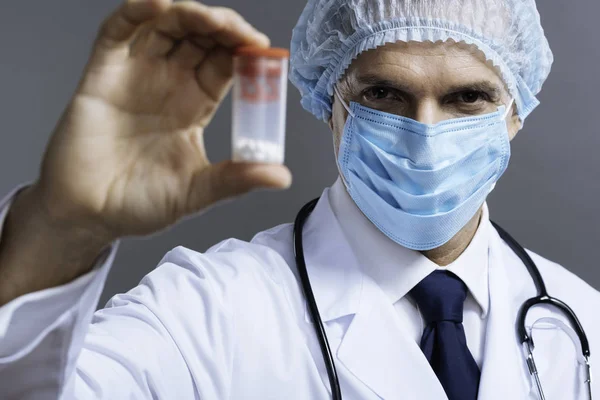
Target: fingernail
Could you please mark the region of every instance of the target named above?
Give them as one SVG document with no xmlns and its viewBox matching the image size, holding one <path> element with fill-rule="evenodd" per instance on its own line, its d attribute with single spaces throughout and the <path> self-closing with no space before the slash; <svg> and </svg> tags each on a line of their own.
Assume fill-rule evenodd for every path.
<svg viewBox="0 0 600 400">
<path fill-rule="evenodd" d="M 261 41 L 262 41 L 268 45 L 270 45 L 270 39 L 266 34 L 262 33 L 259 32 L 259 36 L 261 37 Z"/>
</svg>

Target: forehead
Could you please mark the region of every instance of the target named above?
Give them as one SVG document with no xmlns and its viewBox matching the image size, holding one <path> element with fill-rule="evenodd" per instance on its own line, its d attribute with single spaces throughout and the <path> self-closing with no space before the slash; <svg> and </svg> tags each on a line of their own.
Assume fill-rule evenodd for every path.
<svg viewBox="0 0 600 400">
<path fill-rule="evenodd" d="M 438 86 L 463 84 L 476 81 L 488 81 L 506 89 L 498 72 L 495 68 L 487 63 L 484 54 L 474 46 L 450 41 L 445 42 L 402 42 L 390 43 L 375 49 L 362 53 L 351 64 L 346 73 L 348 84 L 365 76 L 372 77 L 376 76 L 387 81 L 394 81 L 404 84 L 416 83 L 425 86 L 429 85 Z"/>
</svg>

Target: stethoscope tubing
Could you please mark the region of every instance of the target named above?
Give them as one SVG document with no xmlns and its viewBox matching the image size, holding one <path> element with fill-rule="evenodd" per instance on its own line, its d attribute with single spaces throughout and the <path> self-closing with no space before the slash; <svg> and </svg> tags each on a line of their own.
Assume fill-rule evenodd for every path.
<svg viewBox="0 0 600 400">
<path fill-rule="evenodd" d="M 293 231 L 294 251 L 300 277 L 304 293 L 307 300 L 310 313 L 316 331 L 328 376 L 333 400 L 342 400 L 341 390 L 333 356 L 322 321 L 310 282 L 304 256 L 302 235 L 304 224 L 315 207 L 318 201 L 318 198 L 308 203 L 301 209 L 296 218 Z"/>
<path fill-rule="evenodd" d="M 522 343 L 528 342 L 533 346 L 533 340 L 528 333 L 526 327 L 526 317 L 529 310 L 534 306 L 542 304 L 548 304 L 555 307 L 563 312 L 573 325 L 581 343 L 583 355 L 589 358 L 590 354 L 589 342 L 582 325 L 575 313 L 566 303 L 549 295 L 547 291 L 545 283 L 537 266 L 525 249 L 509 234 L 501 227 L 492 220 L 492 224 L 501 237 L 521 260 L 526 267 L 535 284 L 538 295 L 529 299 L 521 306 L 518 317 L 517 324 L 518 335 Z"/>
</svg>

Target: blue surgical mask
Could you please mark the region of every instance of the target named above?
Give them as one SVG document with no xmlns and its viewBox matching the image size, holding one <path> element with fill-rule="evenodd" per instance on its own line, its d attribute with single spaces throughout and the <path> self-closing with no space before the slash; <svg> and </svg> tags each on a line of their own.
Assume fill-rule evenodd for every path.
<svg viewBox="0 0 600 400">
<path fill-rule="evenodd" d="M 405 247 L 415 250 L 429 250 L 443 245 L 459 232 L 476 213 L 484 202 L 497 181 L 507 168 L 510 156 L 510 146 L 506 118 L 512 106 L 499 108 L 497 112 L 485 115 L 447 120 L 434 125 L 424 124 L 411 119 L 371 109 L 353 102 L 348 107 L 337 94 L 349 113 L 341 141 L 338 157 L 338 166 L 349 194 L 361 211 L 382 232 L 394 241 Z"/>
</svg>

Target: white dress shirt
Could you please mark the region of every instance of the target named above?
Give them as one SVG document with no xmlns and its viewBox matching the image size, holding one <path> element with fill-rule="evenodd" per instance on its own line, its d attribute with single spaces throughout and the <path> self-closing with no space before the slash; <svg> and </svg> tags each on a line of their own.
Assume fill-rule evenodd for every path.
<svg viewBox="0 0 600 400">
<path fill-rule="evenodd" d="M 419 252 L 407 249 L 394 242 L 381 232 L 369 221 L 355 204 L 339 178 L 328 193 L 331 207 L 339 222 L 343 232 L 355 254 L 363 271 L 379 285 L 389 298 L 413 338 L 419 343 L 425 326 L 424 321 L 415 302 L 408 293 L 417 284 L 436 269 L 448 270 L 458 276 L 467 286 L 468 294 L 464 304 L 463 324 L 469 350 L 480 368 L 482 366 L 487 316 L 489 305 L 488 274 L 488 222 L 489 216 L 487 206 L 484 205 L 479 226 L 471 242 L 462 254 L 451 264 L 443 268 L 439 267 Z"/>
</svg>

